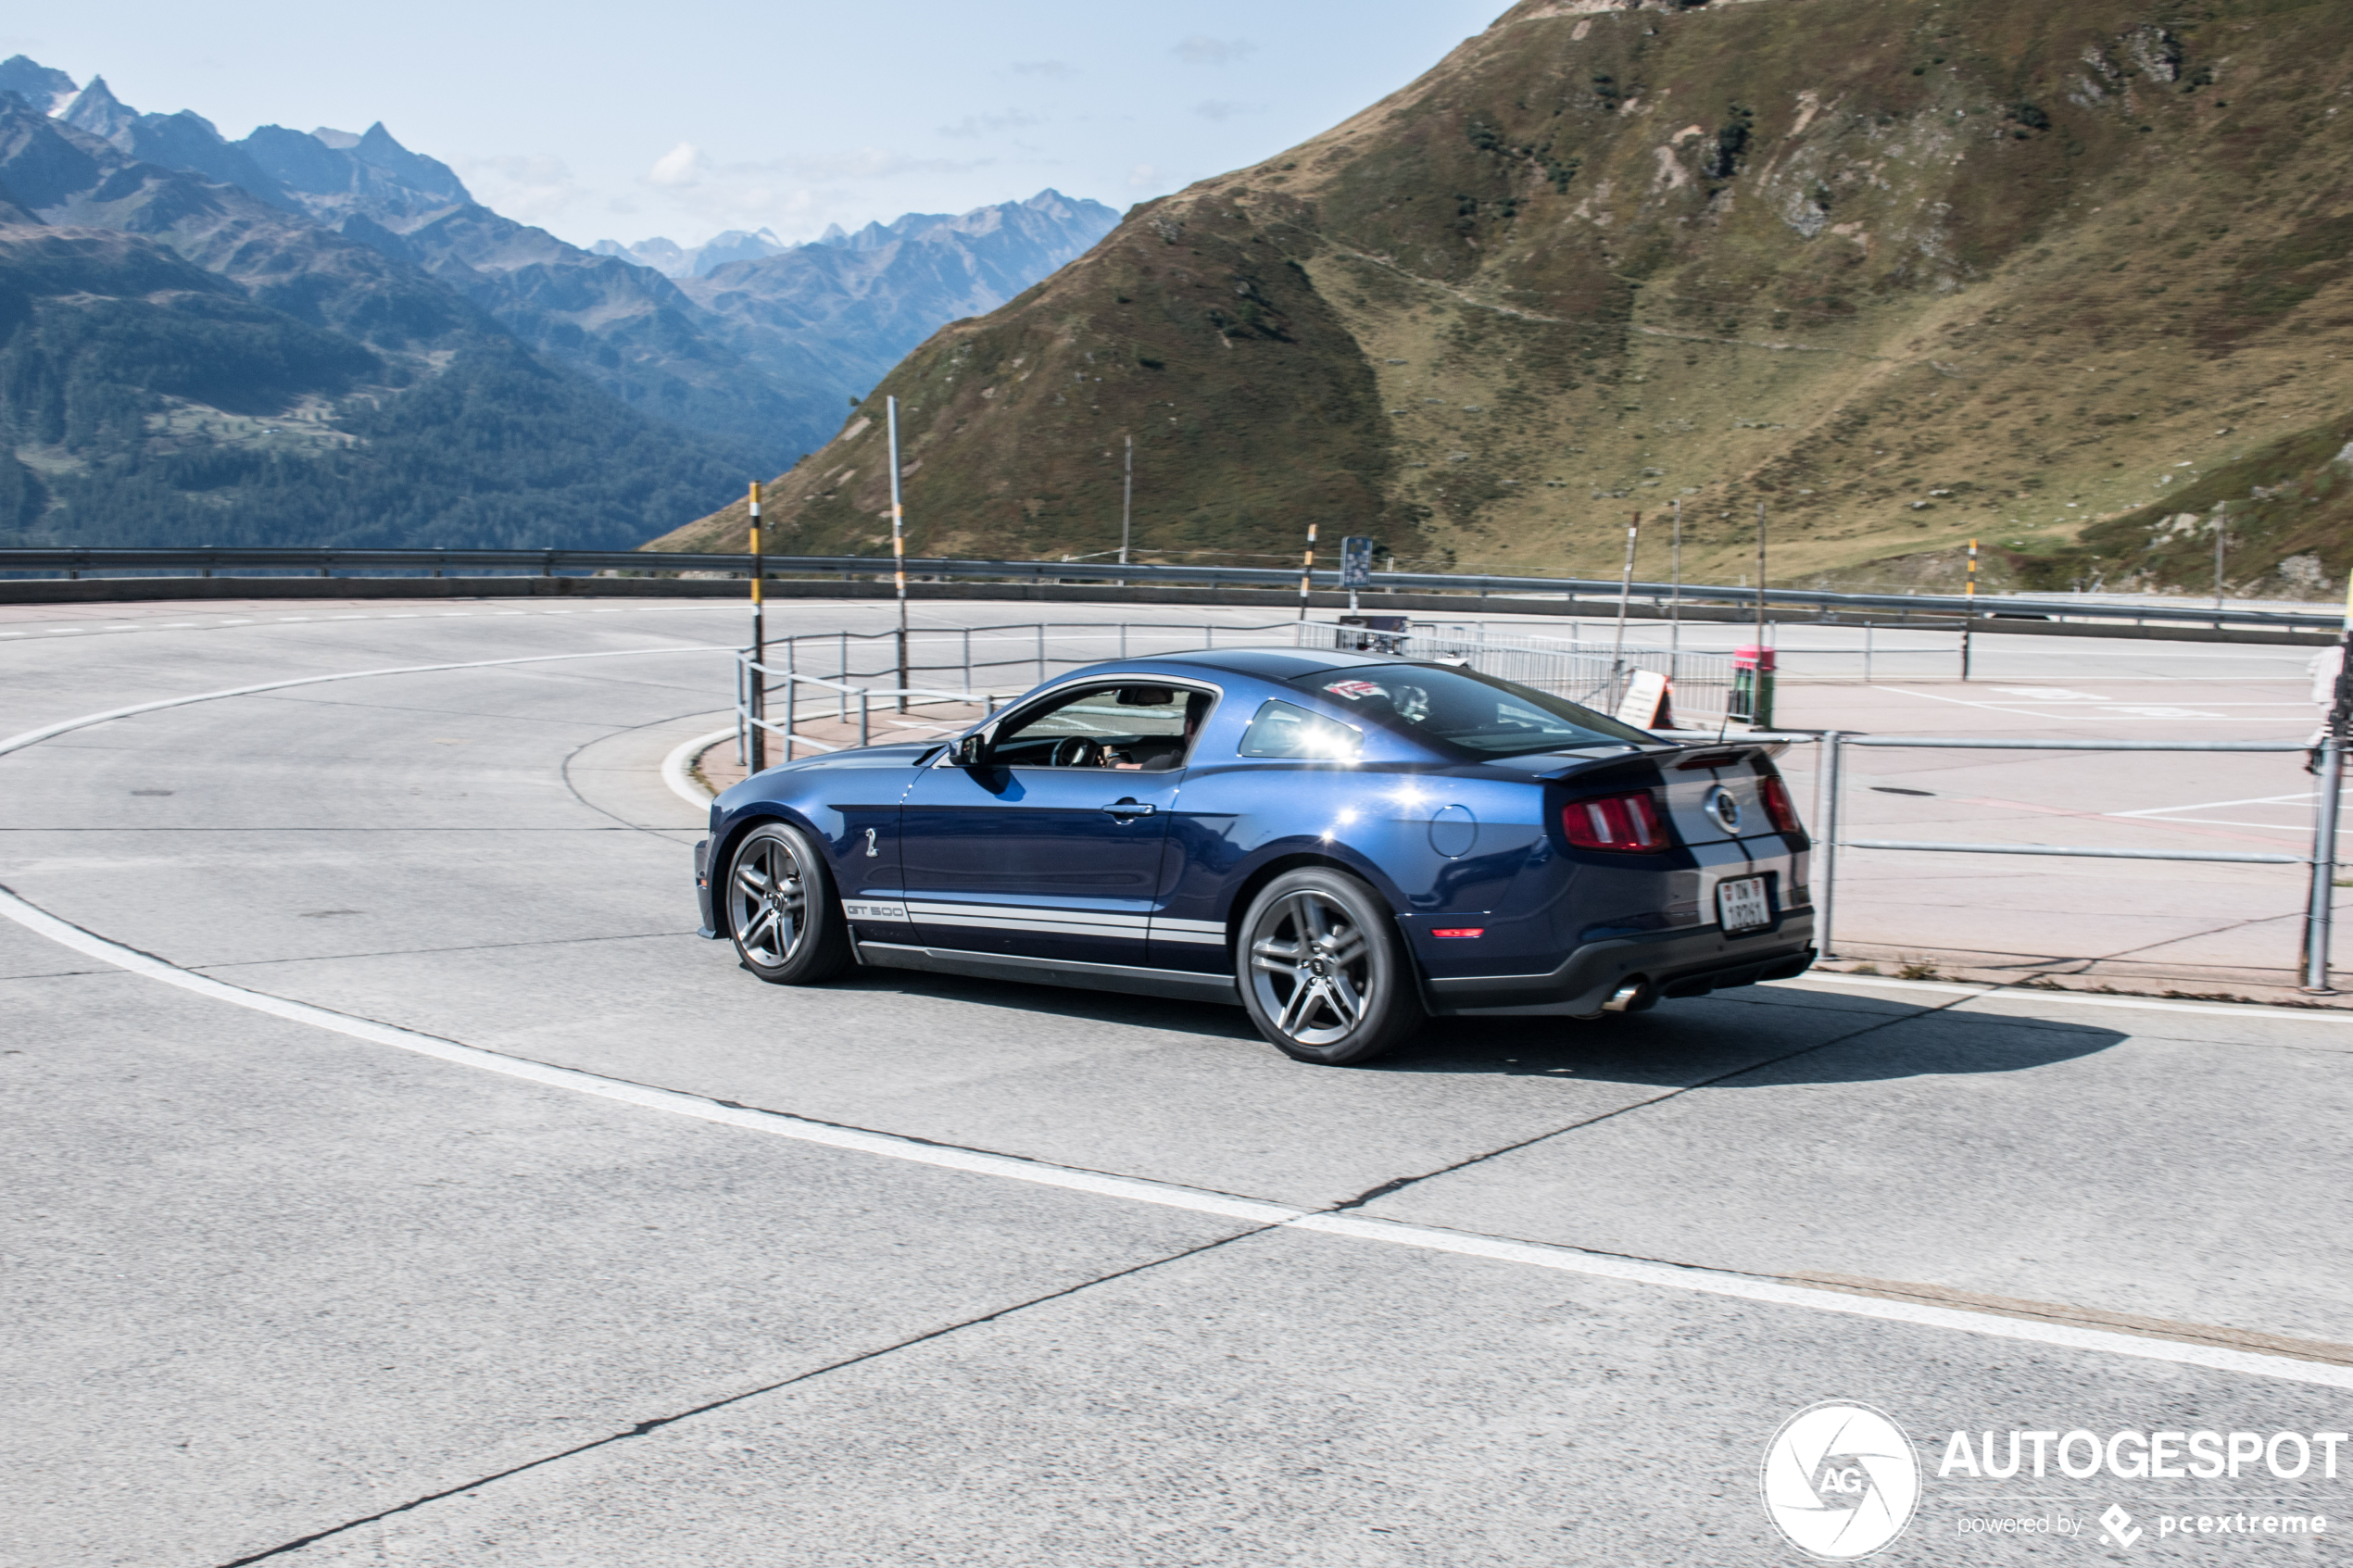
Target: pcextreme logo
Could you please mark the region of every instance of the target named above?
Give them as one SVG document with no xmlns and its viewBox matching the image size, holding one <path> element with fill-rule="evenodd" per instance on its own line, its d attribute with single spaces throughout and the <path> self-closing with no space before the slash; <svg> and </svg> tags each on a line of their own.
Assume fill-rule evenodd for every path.
<svg viewBox="0 0 2353 1568">
<path fill-rule="evenodd" d="M 1822 1561 L 1852 1561 L 1876 1552 L 1902 1535 L 1919 1501 L 1921 1486 L 1919 1465 L 1909 1440 L 1893 1419 L 1872 1407 L 1848 1401 L 1826 1401 L 1805 1409 L 1785 1421 L 1768 1444 L 1759 1476 L 1764 1509 L 1780 1532 L 1797 1549 Z"/>
</svg>

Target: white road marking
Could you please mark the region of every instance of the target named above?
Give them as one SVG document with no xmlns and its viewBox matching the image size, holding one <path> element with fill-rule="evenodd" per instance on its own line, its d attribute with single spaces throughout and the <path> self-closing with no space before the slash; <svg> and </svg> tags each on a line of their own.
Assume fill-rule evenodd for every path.
<svg viewBox="0 0 2353 1568">
<path fill-rule="evenodd" d="M 666 755 L 661 766 L 661 775 L 664 784 L 676 795 L 699 809 L 707 809 L 715 796 L 696 782 L 690 771 L 692 761 L 701 751 L 724 739 L 733 738 L 736 733 L 736 726 L 731 726 L 682 742 Z"/>
<path fill-rule="evenodd" d="M 1393 1223 L 1358 1214 L 1307 1210 L 1254 1198 L 906 1138 L 743 1107 L 517 1058 L 227 984 L 105 939 L 0 890 L 0 914 L 90 958 L 209 998 L 458 1065 L 655 1110 L 848 1151 L 1289 1229 L 1778 1305 L 2353 1390 L 2352 1367 L 1824 1290 L 1733 1273 L 1587 1252 L 1580 1249 Z"/>
<path fill-rule="evenodd" d="M 2039 1006 L 2045 1003 L 2206 1014 L 2238 1018 L 2262 1017 L 2339 1023 L 2353 1022 L 2353 1011 L 2325 1008 L 2301 1009 L 2246 1004 L 2206 1004 L 2167 999 L 2090 995 L 2078 992 L 1906 980 L 1898 978 L 1814 971 L 1796 980 L 1764 983 L 1774 987 L 1801 990 L 1813 984 L 1847 985 L 1938 994 L 2028 1000 Z"/>
<path fill-rule="evenodd" d="M 79 716 L 0 739 L 0 756 L 60 734 L 116 719 L 201 702 L 339 681 L 390 675 L 491 668 L 590 659 L 652 656 L 693 652 L 735 652 L 729 645 L 689 645 L 669 647 L 581 652 L 377 669 L 295 678 L 177 696 Z"/>
</svg>

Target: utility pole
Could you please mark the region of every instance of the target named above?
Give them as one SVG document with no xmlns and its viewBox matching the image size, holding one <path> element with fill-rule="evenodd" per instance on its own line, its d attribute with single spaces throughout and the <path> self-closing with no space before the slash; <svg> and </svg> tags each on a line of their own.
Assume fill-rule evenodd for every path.
<svg viewBox="0 0 2353 1568">
<path fill-rule="evenodd" d="M 1129 564 L 1129 552 L 1132 532 L 1132 505 L 1134 445 L 1132 434 L 1126 437 L 1126 458 L 1123 491 L 1122 540 L 1119 554 L 1119 563 L 1123 566 Z"/>
<path fill-rule="evenodd" d="M 1638 509 L 1632 515 L 1628 528 L 1626 548 L 1621 576 L 1621 592 L 1617 622 L 1611 682 L 1613 704 L 1622 696 L 1621 684 L 1625 673 L 1623 653 L 1630 596 L 1630 585 L 1636 553 L 1641 513 Z"/>
<path fill-rule="evenodd" d="M 2224 580 L 2228 514 L 2227 509 L 2218 508 L 2216 519 L 2214 577 L 2215 608 L 2219 615 L 2224 607 L 2225 583 Z"/>
<path fill-rule="evenodd" d="M 1680 544 L 1681 502 L 1680 496 L 1674 500 L 1671 542 L 1671 558 L 1672 568 L 1670 607 L 1670 671 L 1673 668 L 1673 655 L 1680 652 Z"/>
<path fill-rule="evenodd" d="M 750 571 L 750 596 L 753 625 L 748 702 L 749 722 L 749 768 L 755 774 L 765 768 L 764 693 L 764 556 L 762 551 L 761 485 L 756 480 L 749 484 L 749 495 Z"/>
<path fill-rule="evenodd" d="M 1968 548 L 1964 621 L 1960 646 L 1960 679 L 1965 682 L 1970 679 L 1974 610 L 1974 599 L 1976 595 L 1979 554 L 1977 538 L 1970 538 Z"/>
<path fill-rule="evenodd" d="M 1767 613 L 1765 593 L 1767 567 L 1767 505 L 1760 499 L 1757 505 L 1756 562 L 1756 583 L 1755 607 L 1756 646 L 1762 650 L 1766 643 Z"/>
<path fill-rule="evenodd" d="M 898 710 L 907 712 L 906 689 L 909 680 L 907 587 L 900 488 L 900 470 L 897 400 L 895 396 L 887 397 L 895 588 L 898 604 L 897 652 L 899 697 Z"/>
<path fill-rule="evenodd" d="M 1300 585 L 1299 620 L 1303 622 L 1307 616 L 1317 530 L 1317 525 L 1312 521 L 1308 525 L 1307 540 Z"/>
</svg>

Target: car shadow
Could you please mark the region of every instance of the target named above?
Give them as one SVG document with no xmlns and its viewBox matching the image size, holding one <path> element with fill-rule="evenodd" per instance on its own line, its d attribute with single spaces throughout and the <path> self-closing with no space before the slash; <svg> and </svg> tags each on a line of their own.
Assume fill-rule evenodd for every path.
<svg viewBox="0 0 2353 1568">
<path fill-rule="evenodd" d="M 2077 1022 L 1827 997 L 1823 1006 L 1791 1005 L 1780 992 L 1770 1001 L 1719 997 L 1664 1005 L 1649 1012 L 1586 1021 L 1557 1019 L 1438 1020 L 1370 1067 L 1403 1073 L 1529 1075 L 1670 1087 L 1707 1083 L 1729 1088 L 1878 1081 L 1939 1075 L 2022 1072 L 2093 1055 L 2129 1037 L 2125 1031 Z"/>
<path fill-rule="evenodd" d="M 1767 988 L 1663 1004 L 1651 1011 L 1587 1021 L 1558 1018 L 1436 1019 L 1378 1060 L 1344 1071 L 1545 1077 L 1668 1087 L 1714 1082 L 1731 1088 L 1872 1081 L 1938 1075 L 2025 1071 L 2095 1054 L 2128 1037 L 2124 1031 L 2069 1022 L 1948 1010 L 1876 997 Z M 1265 1044 L 1239 1008 L 988 979 L 904 971 L 875 971 L 837 983 L 844 989 L 931 997 L 1051 1017 L 1157 1030 L 1274 1048 Z M 1334 1071 L 1301 1064 L 1302 1072 Z"/>
<path fill-rule="evenodd" d="M 1063 987 L 1049 985 L 906 970 L 875 970 L 858 972 L 832 984 L 832 989 L 950 999 L 1041 1015 L 1191 1034 L 1217 1039 L 1264 1043 L 1240 1008 L 1124 993 Z"/>
</svg>

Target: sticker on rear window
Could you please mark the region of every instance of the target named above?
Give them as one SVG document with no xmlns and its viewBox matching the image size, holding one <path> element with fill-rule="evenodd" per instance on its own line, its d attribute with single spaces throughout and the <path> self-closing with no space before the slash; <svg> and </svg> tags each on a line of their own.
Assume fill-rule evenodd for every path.
<svg viewBox="0 0 2353 1568">
<path fill-rule="evenodd" d="M 1330 684 L 1322 689 L 1327 692 L 1352 699 L 1360 699 L 1365 697 L 1385 696 L 1385 688 L 1373 683 L 1358 680 L 1349 680 Z"/>
</svg>

